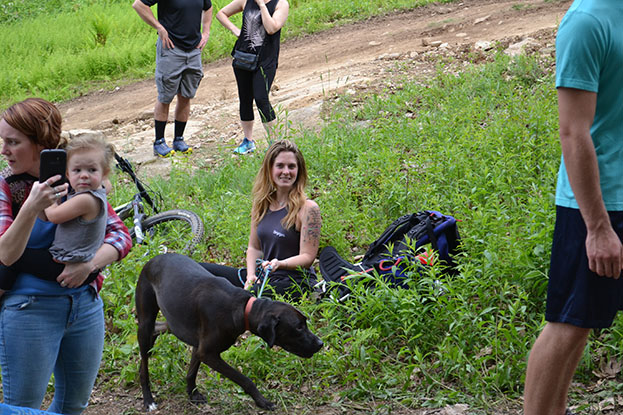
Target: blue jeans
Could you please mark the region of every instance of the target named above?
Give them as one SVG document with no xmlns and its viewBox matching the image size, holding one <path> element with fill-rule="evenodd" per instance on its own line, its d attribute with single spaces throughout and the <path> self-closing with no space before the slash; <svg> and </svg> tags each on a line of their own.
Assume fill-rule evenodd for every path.
<svg viewBox="0 0 623 415">
<path fill-rule="evenodd" d="M 103 303 L 90 286 L 70 295 L 50 296 L 12 295 L 9 291 L 3 296 L 0 311 L 0 364 L 2 368 L 2 376 L 4 400 L 6 404 L 34 408 L 39 408 L 43 400 L 50 377 L 54 372 L 55 384 L 54 398 L 48 411 L 65 414 L 80 414 L 86 407 L 99 369 L 104 341 L 104 326 Z"/>
</svg>

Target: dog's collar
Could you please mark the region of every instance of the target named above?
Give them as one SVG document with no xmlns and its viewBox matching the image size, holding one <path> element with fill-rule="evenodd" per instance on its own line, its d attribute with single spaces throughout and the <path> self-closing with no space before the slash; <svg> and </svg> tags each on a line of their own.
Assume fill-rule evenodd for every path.
<svg viewBox="0 0 623 415">
<path fill-rule="evenodd" d="M 246 304 L 244 313 L 244 317 L 245 331 L 246 331 L 250 330 L 249 323 L 249 318 L 248 318 L 254 302 L 255 302 L 256 298 L 256 297 L 251 296 Z"/>
</svg>

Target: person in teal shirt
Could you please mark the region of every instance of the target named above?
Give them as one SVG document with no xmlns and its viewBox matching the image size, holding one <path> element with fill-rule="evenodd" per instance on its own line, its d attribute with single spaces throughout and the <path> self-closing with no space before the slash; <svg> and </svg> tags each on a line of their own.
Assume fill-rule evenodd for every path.
<svg viewBox="0 0 623 415">
<path fill-rule="evenodd" d="M 592 329 L 609 327 L 623 304 L 623 280 L 620 276 L 623 265 L 623 121 L 623 39 L 623 2 L 619 0 L 575 0 L 560 24 L 556 42 L 556 86 L 558 90 L 560 135 L 562 158 L 556 190 L 556 223 L 553 238 L 545 317 L 547 322 L 532 348 L 527 366 L 524 397 L 524 415 L 560 415 L 572 413 L 567 408 L 568 390 Z"/>
</svg>

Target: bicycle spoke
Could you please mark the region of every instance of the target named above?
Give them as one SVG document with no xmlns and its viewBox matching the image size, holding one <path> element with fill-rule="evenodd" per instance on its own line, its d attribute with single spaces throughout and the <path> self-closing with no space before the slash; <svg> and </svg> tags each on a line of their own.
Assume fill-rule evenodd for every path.
<svg viewBox="0 0 623 415">
<path fill-rule="evenodd" d="M 191 254 L 197 244 L 202 240 L 204 231 L 203 224 L 198 216 L 194 213 L 190 211 L 180 210 L 168 211 L 146 218 L 143 222 L 143 231 L 145 239 L 142 245 L 148 245 L 150 249 L 159 253 L 170 252 L 176 252 L 186 254 Z"/>
</svg>

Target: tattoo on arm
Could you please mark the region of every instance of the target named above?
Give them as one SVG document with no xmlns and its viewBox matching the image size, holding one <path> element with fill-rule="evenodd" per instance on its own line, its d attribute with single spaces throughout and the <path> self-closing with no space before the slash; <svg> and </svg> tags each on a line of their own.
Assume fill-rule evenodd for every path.
<svg viewBox="0 0 623 415">
<path fill-rule="evenodd" d="M 307 219 L 307 230 L 304 236 L 304 242 L 313 242 L 318 243 L 320 237 L 321 225 L 321 217 L 319 208 L 315 206 L 315 207 L 309 209 Z"/>
</svg>

